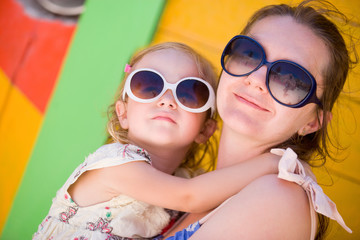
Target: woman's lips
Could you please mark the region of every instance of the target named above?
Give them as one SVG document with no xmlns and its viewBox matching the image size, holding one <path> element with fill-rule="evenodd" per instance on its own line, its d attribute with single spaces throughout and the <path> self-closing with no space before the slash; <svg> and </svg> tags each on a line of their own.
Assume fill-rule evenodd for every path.
<svg viewBox="0 0 360 240">
<path fill-rule="evenodd" d="M 263 111 L 269 112 L 269 110 L 262 107 L 255 103 L 251 100 L 249 100 L 236 94 L 235 95 L 236 99 L 241 102 L 244 103 L 249 106 L 256 109 Z"/>
</svg>

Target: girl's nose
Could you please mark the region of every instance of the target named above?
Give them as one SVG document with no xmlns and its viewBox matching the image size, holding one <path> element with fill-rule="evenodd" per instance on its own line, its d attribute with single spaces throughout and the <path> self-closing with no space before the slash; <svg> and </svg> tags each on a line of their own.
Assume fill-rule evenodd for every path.
<svg viewBox="0 0 360 240">
<path fill-rule="evenodd" d="M 267 66 L 264 65 L 258 69 L 250 74 L 251 75 L 246 76 L 244 81 L 246 85 L 253 87 L 262 93 L 264 93 L 268 92 L 266 85 L 266 78 L 267 70 Z"/>
<path fill-rule="evenodd" d="M 159 99 L 157 103 L 158 106 L 161 107 L 169 107 L 171 109 L 175 109 L 177 108 L 177 104 L 171 90 L 169 88 Z"/>
</svg>

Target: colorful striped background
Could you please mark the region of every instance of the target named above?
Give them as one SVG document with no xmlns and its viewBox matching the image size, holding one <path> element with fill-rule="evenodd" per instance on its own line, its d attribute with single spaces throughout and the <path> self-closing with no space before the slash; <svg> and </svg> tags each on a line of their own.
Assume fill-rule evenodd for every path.
<svg viewBox="0 0 360 240">
<path fill-rule="evenodd" d="M 17 0 L 1 0 L 0 5 L 0 222 L 1 239 L 30 239 L 50 207 L 52 198 L 76 166 L 91 152 L 105 142 L 106 108 L 111 102 L 122 75 L 123 67 L 135 49 L 153 42 L 176 41 L 187 43 L 209 58 L 220 72 L 219 61 L 222 48 L 230 38 L 238 32 L 253 11 L 266 4 L 287 1 L 235 0 L 214 1 L 204 0 L 152 0 L 136 0 L 128 1 L 118 0 L 86 0 L 86 9 L 77 23 L 37 18 L 28 15 L 23 6 Z M 340 156 L 346 158 L 342 163 L 331 163 L 327 165 L 328 172 L 323 169 L 316 171 L 319 181 L 324 184 L 324 190 L 336 203 L 345 220 L 355 233 L 349 235 L 334 223 L 328 239 L 360 239 L 360 204 L 360 197 L 360 141 L 359 118 L 356 114 L 360 109 L 360 85 L 359 81 L 360 67 L 356 67 L 348 83 L 346 90 L 335 110 L 334 122 L 336 139 L 349 148 Z M 335 0 L 332 2 L 345 12 L 358 16 L 360 12 L 360 2 Z M 327 186 L 331 181 L 335 183 L 331 186 Z"/>
</svg>

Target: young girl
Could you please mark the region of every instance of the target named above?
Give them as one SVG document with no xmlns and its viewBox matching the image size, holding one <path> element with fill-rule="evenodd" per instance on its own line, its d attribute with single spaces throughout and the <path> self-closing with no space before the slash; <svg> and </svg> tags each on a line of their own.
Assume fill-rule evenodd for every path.
<svg viewBox="0 0 360 240">
<path fill-rule="evenodd" d="M 256 177 L 277 171 L 278 158 L 270 154 L 264 154 L 251 161 L 242 163 L 231 168 L 227 168 L 188 179 L 171 176 L 181 164 L 197 169 L 196 152 L 199 145 L 204 145 L 215 131 L 216 123 L 213 118 L 215 110 L 215 94 L 212 88 L 216 86 L 215 75 L 210 64 L 190 48 L 180 43 L 163 43 L 144 50 L 134 56 L 126 70 L 127 74 L 116 102 L 111 107 L 114 113 L 108 125 L 108 130 L 116 142 L 101 147 L 94 153 L 88 156 L 85 160 L 73 173 L 62 188 L 58 191 L 48 215 L 39 228 L 33 239 L 112 239 L 151 238 L 157 236 L 170 223 L 171 213 L 163 208 L 189 212 L 200 212 L 214 208 Z"/>
</svg>

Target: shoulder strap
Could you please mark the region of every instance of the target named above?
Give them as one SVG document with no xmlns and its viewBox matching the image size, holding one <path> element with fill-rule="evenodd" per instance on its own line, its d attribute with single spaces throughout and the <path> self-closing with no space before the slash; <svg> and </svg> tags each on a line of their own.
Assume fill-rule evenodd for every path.
<svg viewBox="0 0 360 240">
<path fill-rule="evenodd" d="M 301 162 L 297 158 L 297 154 L 291 149 L 289 148 L 285 150 L 283 149 L 272 149 L 271 152 L 277 155 L 282 156 L 279 162 L 279 171 L 278 178 L 297 183 L 303 188 L 308 196 L 310 204 L 311 209 L 332 219 L 338 222 L 347 232 L 352 233 L 352 230 L 348 227 L 346 225 L 343 219 L 338 211 L 334 202 L 324 193 L 322 189 L 312 177 L 307 174 Z M 312 225 L 316 224 L 316 220 Z"/>
</svg>

